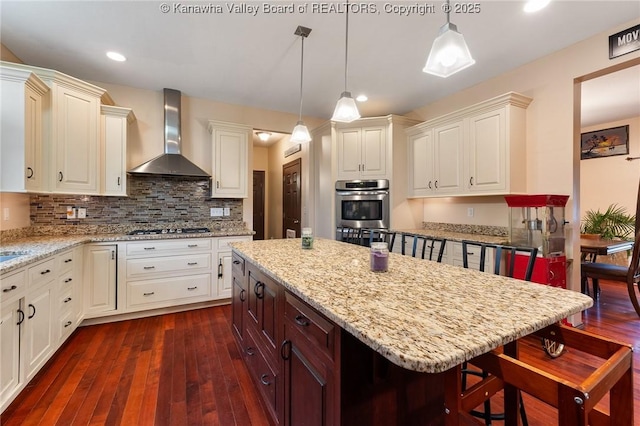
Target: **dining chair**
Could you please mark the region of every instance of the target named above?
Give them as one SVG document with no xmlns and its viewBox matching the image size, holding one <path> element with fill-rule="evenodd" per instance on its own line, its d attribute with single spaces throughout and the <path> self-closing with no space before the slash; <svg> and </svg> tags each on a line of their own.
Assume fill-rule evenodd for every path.
<svg viewBox="0 0 640 426">
<path fill-rule="evenodd" d="M 359 245 L 363 245 L 363 236 L 362 238 L 363 233 L 362 228 L 342 227 L 340 230 L 340 241 L 353 244 Z"/>
<path fill-rule="evenodd" d="M 533 274 L 533 271 L 537 257 L 538 249 L 534 247 L 520 247 L 483 243 L 472 241 L 462 241 L 463 263 L 463 268 L 469 268 L 471 264 L 470 257 L 475 255 L 479 250 L 479 260 L 478 271 L 485 272 L 487 252 L 494 249 L 494 259 L 492 267 L 487 273 L 492 273 L 498 275 L 504 275 L 513 278 L 517 270 L 516 263 L 517 255 L 528 256 L 525 269 L 522 273 L 522 275 L 526 281 L 530 281 Z M 491 425 L 493 420 L 505 420 L 505 413 L 493 413 L 491 407 L 491 400 L 489 396 L 483 403 L 483 411 L 473 410 L 469 414 L 484 419 L 486 425 Z M 480 376 L 483 380 L 488 378 L 489 374 L 485 371 L 472 368 L 465 362 L 462 367 L 462 389 L 466 391 L 467 381 L 467 375 Z M 528 426 L 528 422 L 521 392 L 519 390 L 520 410 L 520 415 L 524 426 Z M 516 273 L 520 275 L 521 271 Z"/>
<path fill-rule="evenodd" d="M 408 241 L 411 246 L 411 250 L 410 255 L 413 257 L 417 257 L 423 259 L 435 261 L 441 264 L 447 240 L 444 238 L 439 238 L 425 235 L 408 233 L 402 233 L 402 254 L 406 254 L 406 245 Z M 434 253 L 436 253 L 435 260 L 434 257 Z"/>
<path fill-rule="evenodd" d="M 640 231 L 636 233 L 630 265 L 628 267 L 624 266 L 598 262 L 581 262 L 581 277 L 583 284 L 588 286 L 588 280 L 591 279 L 593 286 L 594 295 L 600 291 L 598 280 L 602 279 L 606 280 L 626 283 L 630 300 L 637 314 L 640 316 L 640 306 L 637 293 L 640 289 L 638 286 L 640 282 Z"/>
<path fill-rule="evenodd" d="M 396 236 L 396 232 L 388 230 L 382 229 L 368 229 L 363 231 L 363 235 L 368 235 L 368 244 L 370 247 L 372 242 L 387 242 L 389 252 L 392 252 L 394 247 Z"/>
</svg>

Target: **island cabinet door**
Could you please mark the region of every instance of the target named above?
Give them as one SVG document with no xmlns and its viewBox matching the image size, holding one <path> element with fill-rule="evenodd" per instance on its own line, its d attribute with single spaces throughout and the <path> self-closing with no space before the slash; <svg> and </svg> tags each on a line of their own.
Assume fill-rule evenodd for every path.
<svg viewBox="0 0 640 426">
<path fill-rule="evenodd" d="M 340 424 L 334 365 L 322 356 L 318 357 L 319 351 L 304 335 L 297 330 L 297 326 L 288 319 L 285 319 L 284 324 L 285 339 L 281 349 L 281 355 L 283 359 L 284 395 L 284 414 L 282 423 L 286 426 L 304 425 L 311 426 L 328 426 Z"/>
<path fill-rule="evenodd" d="M 268 348 L 267 354 L 276 360 L 276 349 L 279 345 L 278 324 L 281 320 L 279 309 L 279 293 L 280 287 L 277 283 L 260 272 L 250 264 L 247 273 L 248 287 L 247 326 L 254 326 L 260 335 L 259 338 L 260 342 Z"/>
</svg>

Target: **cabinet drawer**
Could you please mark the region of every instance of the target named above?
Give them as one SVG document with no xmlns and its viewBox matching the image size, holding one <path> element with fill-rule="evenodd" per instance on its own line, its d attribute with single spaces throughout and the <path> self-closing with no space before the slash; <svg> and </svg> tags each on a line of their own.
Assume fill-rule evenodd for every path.
<svg viewBox="0 0 640 426">
<path fill-rule="evenodd" d="M 75 252 L 73 249 L 69 251 L 64 253 L 58 256 L 58 272 L 61 273 L 72 270 L 75 262 L 74 256 Z"/>
<path fill-rule="evenodd" d="M 64 273 L 59 277 L 59 287 L 61 291 L 65 291 L 67 289 L 71 289 L 73 285 L 74 275 L 73 271 L 68 271 Z"/>
<path fill-rule="evenodd" d="M 48 260 L 37 265 L 33 266 L 28 269 L 29 282 L 29 286 L 32 288 L 37 285 L 42 283 L 47 282 L 54 278 L 56 274 L 55 262 L 56 258 L 52 258 Z"/>
<path fill-rule="evenodd" d="M 229 244 L 236 242 L 244 242 L 251 241 L 253 237 L 247 236 L 237 236 L 235 237 L 227 237 L 217 238 L 217 244 L 218 250 L 231 250 L 232 248 Z"/>
<path fill-rule="evenodd" d="M 156 304 L 169 301 L 171 305 L 178 304 L 191 303 L 189 299 L 196 298 L 200 300 L 210 297 L 211 279 L 211 274 L 204 274 L 189 276 L 131 282 L 127 282 L 127 297 L 128 305 L 132 307 Z"/>
<path fill-rule="evenodd" d="M 127 278 L 138 278 L 161 273 L 184 272 L 192 273 L 206 271 L 211 269 L 211 255 L 208 253 L 166 257 L 157 257 L 134 259 L 126 260 L 127 270 Z"/>
<path fill-rule="evenodd" d="M 334 357 L 335 333 L 335 325 L 312 308 L 290 293 L 286 291 L 285 317 L 313 346 L 325 354 L 332 360 Z"/>
<path fill-rule="evenodd" d="M 73 318 L 73 313 L 70 309 L 69 311 L 65 313 L 60 317 L 59 324 L 59 334 L 61 342 L 65 340 L 73 331 L 75 328 Z"/>
<path fill-rule="evenodd" d="M 256 386 L 259 390 L 267 404 L 267 408 L 273 419 L 277 418 L 276 411 L 276 404 L 279 384 L 277 378 L 277 370 L 270 365 L 257 343 L 259 341 L 254 334 L 255 332 L 253 328 L 247 327 L 245 351 L 244 355 L 248 369 L 255 382 Z"/>
<path fill-rule="evenodd" d="M 245 259 L 243 258 L 239 255 L 233 252 L 232 257 L 232 262 L 233 274 L 237 274 L 240 276 L 244 276 L 245 272 Z"/>
<path fill-rule="evenodd" d="M 66 291 L 62 291 L 59 300 L 59 307 L 61 315 L 63 315 L 68 311 L 70 311 L 72 307 L 75 302 L 73 299 L 73 294 L 72 289 L 70 289 Z"/>
<path fill-rule="evenodd" d="M 136 242 L 127 244 L 126 251 L 126 256 L 136 256 L 143 255 L 147 256 L 156 254 L 163 255 L 173 254 L 177 252 L 191 252 L 211 250 L 211 239 L 203 238 L 186 238 L 184 239 L 168 240 Z"/>
<path fill-rule="evenodd" d="M 3 303 L 12 300 L 16 298 L 22 297 L 26 288 L 26 280 L 27 274 L 25 270 L 9 275 L 3 275 L 0 279 L 0 286 L 2 290 L 1 296 Z"/>
</svg>

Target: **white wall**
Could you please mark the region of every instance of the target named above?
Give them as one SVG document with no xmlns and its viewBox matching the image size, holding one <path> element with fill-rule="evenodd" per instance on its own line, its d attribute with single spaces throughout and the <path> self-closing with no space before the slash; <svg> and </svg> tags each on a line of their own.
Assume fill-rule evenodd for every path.
<svg viewBox="0 0 640 426">
<path fill-rule="evenodd" d="M 0 230 L 6 230 L 27 227 L 30 225 L 30 210 L 29 195 L 25 194 L 9 193 L 0 193 Z"/>
<path fill-rule="evenodd" d="M 625 209 L 631 214 L 635 214 L 640 178 L 640 159 L 632 161 L 626 161 L 627 156 L 636 157 L 640 156 L 640 116 L 628 119 L 600 124 L 580 129 L 582 133 L 615 127 L 629 125 L 629 155 L 624 155 L 584 160 L 580 160 L 580 218 L 584 217 L 586 211 L 591 210 L 605 211 L 610 204 L 617 204 Z"/>
</svg>

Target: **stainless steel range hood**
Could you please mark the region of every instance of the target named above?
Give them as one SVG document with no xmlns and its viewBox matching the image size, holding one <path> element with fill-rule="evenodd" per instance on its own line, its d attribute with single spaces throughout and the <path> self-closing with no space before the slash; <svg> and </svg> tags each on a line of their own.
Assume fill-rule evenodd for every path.
<svg viewBox="0 0 640 426">
<path fill-rule="evenodd" d="M 181 91 L 170 89 L 164 88 L 164 153 L 128 171 L 131 174 L 174 176 L 210 177 L 210 175 L 190 161 L 181 154 Z"/>
</svg>

